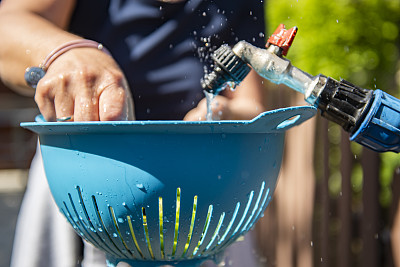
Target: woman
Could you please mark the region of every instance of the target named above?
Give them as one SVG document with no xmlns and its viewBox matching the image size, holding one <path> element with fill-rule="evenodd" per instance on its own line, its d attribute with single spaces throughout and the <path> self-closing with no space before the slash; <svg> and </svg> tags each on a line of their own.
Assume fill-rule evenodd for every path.
<svg viewBox="0 0 400 267">
<path fill-rule="evenodd" d="M 263 3 L 258 0 L 244 1 L 218 0 L 172 0 L 168 1 L 146 0 L 36 0 L 3 0 L 0 6 L 0 34 L 2 41 L 0 48 L 0 76 L 9 87 L 21 93 L 33 95 L 42 115 L 49 121 L 125 120 L 129 119 L 148 120 L 182 119 L 189 120 L 204 120 L 206 113 L 206 106 L 200 82 L 205 70 L 211 66 L 210 53 L 224 43 L 233 44 L 240 40 L 246 40 L 258 46 L 264 45 L 264 26 Z M 53 226 L 45 223 L 58 216 L 46 184 L 39 154 L 32 164 L 29 182 L 17 227 L 12 266 L 76 266 L 74 238 L 64 230 L 54 230 L 61 224 L 57 218 Z M 250 74 L 235 93 L 225 92 L 216 98 L 212 113 L 220 119 L 251 119 L 264 110 L 261 79 L 255 74 Z M 90 264 L 89 253 L 85 252 L 85 266 L 94 266 L 94 259 Z M 34 217 L 35 210 L 42 208 L 43 215 Z M 52 246 L 49 240 L 55 240 L 56 244 Z M 61 240 L 57 241 L 58 235 L 64 235 Z M 41 74 L 35 73 L 39 69 L 44 70 Z M 31 79 L 37 74 L 40 80 Z"/>
</svg>

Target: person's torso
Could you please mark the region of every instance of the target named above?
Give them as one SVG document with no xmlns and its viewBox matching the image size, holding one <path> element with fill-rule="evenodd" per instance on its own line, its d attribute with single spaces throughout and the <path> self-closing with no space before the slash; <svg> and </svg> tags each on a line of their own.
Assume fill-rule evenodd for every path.
<svg viewBox="0 0 400 267">
<path fill-rule="evenodd" d="M 137 119 L 143 120 L 152 119 L 181 119 L 191 109 L 195 107 L 200 99 L 204 97 L 201 86 L 200 81 L 211 62 L 209 54 L 223 43 L 233 44 L 240 40 L 246 40 L 257 45 L 263 45 L 264 20 L 262 2 L 256 1 L 243 1 L 221 0 L 214 1 L 202 0 L 184 0 L 176 3 L 172 3 L 150 0 L 78 0 L 76 8 L 70 24 L 70 31 L 86 38 L 100 42 L 107 47 L 124 72 L 126 76 L 135 101 L 135 110 Z"/>
</svg>

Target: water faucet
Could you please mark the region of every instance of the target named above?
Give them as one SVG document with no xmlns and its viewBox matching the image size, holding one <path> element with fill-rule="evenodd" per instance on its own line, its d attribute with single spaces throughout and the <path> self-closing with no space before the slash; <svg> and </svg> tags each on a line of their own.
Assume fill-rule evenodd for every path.
<svg viewBox="0 0 400 267">
<path fill-rule="evenodd" d="M 241 41 L 231 48 L 227 45 L 223 45 L 213 53 L 212 58 L 215 62 L 214 69 L 205 75 L 201 82 L 204 89 L 216 95 L 223 90 L 228 82 L 231 87 L 239 84 L 245 78 L 252 68 L 261 76 L 276 84 L 283 84 L 303 94 L 306 102 L 318 108 L 322 116 L 340 125 L 346 131 L 350 133 L 350 140 L 355 141 L 373 150 L 380 152 L 391 151 L 400 153 L 400 100 L 380 90 L 370 90 L 359 87 L 345 80 L 339 81 L 321 74 L 313 76 L 293 66 L 289 60 L 285 58 L 297 32 L 297 26 L 287 30 L 282 23 L 269 38 L 265 48 L 256 47 L 246 41 Z"/>
</svg>

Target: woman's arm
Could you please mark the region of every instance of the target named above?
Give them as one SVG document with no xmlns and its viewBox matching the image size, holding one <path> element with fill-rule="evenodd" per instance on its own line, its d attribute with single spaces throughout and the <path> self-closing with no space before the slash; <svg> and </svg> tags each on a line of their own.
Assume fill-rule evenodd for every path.
<svg viewBox="0 0 400 267">
<path fill-rule="evenodd" d="M 23 74 L 26 68 L 32 66 L 38 66 L 49 53 L 56 47 L 68 41 L 79 38 L 70 34 L 65 31 L 75 4 L 75 0 L 56 1 L 58 0 L 40 0 L 36 1 L 22 0 L 3 0 L 0 5 L 0 36 L 2 36 L 2 45 L 0 48 L 0 73 L 3 81 L 13 89 L 20 89 L 27 93 L 33 94 L 34 90 L 26 85 Z"/>
<path fill-rule="evenodd" d="M 55 48 L 72 40 L 82 39 L 66 31 L 75 5 L 75 0 L 3 0 L 0 5 L 0 36 L 2 36 L 2 44 L 0 48 L 0 77 L 9 87 L 19 92 L 35 95 L 35 99 L 41 112 L 46 120 L 53 121 L 60 117 L 73 116 L 75 120 L 111 120 L 132 118 L 133 109 L 129 91 L 124 75 L 112 57 L 97 49 L 91 48 L 75 48 L 59 56 L 49 67 L 46 74 L 38 83 L 36 91 L 28 86 L 23 78 L 26 68 L 33 66 L 39 66 L 47 55 Z"/>
</svg>

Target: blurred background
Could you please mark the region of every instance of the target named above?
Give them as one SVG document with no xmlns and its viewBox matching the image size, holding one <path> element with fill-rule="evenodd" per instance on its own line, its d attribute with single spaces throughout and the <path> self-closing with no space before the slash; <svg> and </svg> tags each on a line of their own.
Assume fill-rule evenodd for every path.
<svg viewBox="0 0 400 267">
<path fill-rule="evenodd" d="M 264 216 L 253 231 L 257 233 L 255 255 L 259 260 L 260 266 L 342 266 L 400 266 L 400 213 L 398 204 L 400 193 L 400 155 L 393 153 L 378 154 L 348 141 L 349 136 L 338 126 L 330 123 L 318 116 L 305 125 L 288 131 L 284 163 L 276 193 Z M 267 23 L 266 38 L 282 22 L 288 28 L 296 26 L 300 29 L 287 57 L 297 67 L 313 75 L 322 74 L 338 79 L 343 78 L 361 87 L 372 89 L 378 88 L 400 98 L 400 67 L 399 54 L 400 0 L 270 0 L 265 2 Z M 20 122 L 33 120 L 38 111 L 32 98 L 15 94 L 0 83 L 0 211 L 0 267 L 8 267 L 15 225 L 20 203 L 25 189 L 28 169 L 35 150 L 36 136 L 18 126 Z M 266 83 L 269 108 L 285 107 L 292 105 L 304 105 L 303 96 L 286 88 Z"/>
<path fill-rule="evenodd" d="M 400 266 L 400 213 L 398 209 L 400 190 L 400 155 L 393 153 L 378 154 L 349 141 L 349 135 L 338 126 L 318 116 L 314 120 L 306 125 L 288 131 L 287 135 L 285 157 L 275 196 L 265 215 L 256 226 L 260 256 L 266 266 Z M 400 24 L 400 0 L 271 0 L 266 2 L 267 33 L 272 33 L 281 22 L 288 28 L 297 26 L 299 30 L 287 57 L 297 67 L 313 75 L 322 74 L 338 79 L 345 79 L 361 87 L 371 89 L 379 88 L 399 98 L 400 94 L 399 28 Z M 303 97 L 285 88 L 268 84 L 268 99 L 271 105 L 288 105 L 301 104 Z"/>
</svg>

